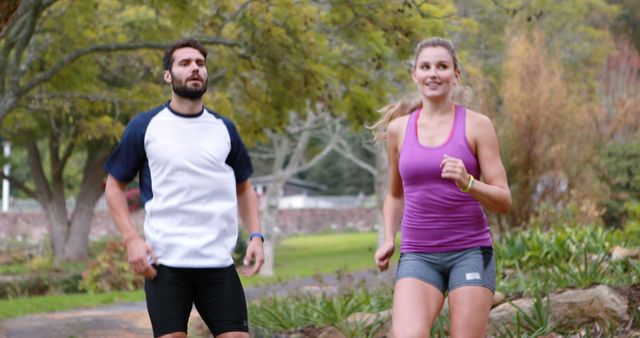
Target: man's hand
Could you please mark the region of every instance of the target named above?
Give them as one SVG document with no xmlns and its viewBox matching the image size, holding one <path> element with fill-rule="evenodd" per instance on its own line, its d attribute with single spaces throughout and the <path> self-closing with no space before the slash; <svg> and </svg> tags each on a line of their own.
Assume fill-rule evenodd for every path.
<svg viewBox="0 0 640 338">
<path fill-rule="evenodd" d="M 256 274 L 264 263 L 264 259 L 263 244 L 262 239 L 258 237 L 254 237 L 249 243 L 246 252 L 246 254 L 243 260 L 244 266 L 240 271 L 244 275 L 248 277 Z M 252 267 L 249 265 L 253 259 L 254 263 Z"/>
<path fill-rule="evenodd" d="M 156 277 L 157 273 L 156 269 L 151 265 L 157 263 L 157 258 L 151 248 L 142 238 L 138 237 L 126 241 L 128 257 L 128 261 L 131 268 L 136 274 L 140 274 L 147 278 L 152 279 Z"/>
</svg>

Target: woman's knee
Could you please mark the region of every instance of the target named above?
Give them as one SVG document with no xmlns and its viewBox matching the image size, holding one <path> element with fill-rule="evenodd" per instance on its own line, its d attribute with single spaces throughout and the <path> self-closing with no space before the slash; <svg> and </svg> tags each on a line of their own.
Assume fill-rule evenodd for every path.
<svg viewBox="0 0 640 338">
<path fill-rule="evenodd" d="M 430 336 L 430 327 L 423 325 L 418 325 L 422 323 L 410 323 L 396 324 L 396 322 L 392 322 L 392 338 L 425 338 Z"/>
</svg>

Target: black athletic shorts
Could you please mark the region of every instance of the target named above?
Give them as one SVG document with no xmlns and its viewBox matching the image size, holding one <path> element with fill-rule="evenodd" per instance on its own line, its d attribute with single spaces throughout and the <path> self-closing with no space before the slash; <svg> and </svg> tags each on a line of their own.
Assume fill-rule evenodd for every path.
<svg viewBox="0 0 640 338">
<path fill-rule="evenodd" d="M 174 332 L 187 332 L 189 316 L 194 303 L 199 314 L 214 336 L 228 332 L 248 332 L 247 307 L 243 288 L 234 266 L 223 268 L 177 268 L 157 265 L 157 275 L 153 280 L 145 279 L 145 288 L 147 307 L 152 325 L 154 338 Z"/>
</svg>

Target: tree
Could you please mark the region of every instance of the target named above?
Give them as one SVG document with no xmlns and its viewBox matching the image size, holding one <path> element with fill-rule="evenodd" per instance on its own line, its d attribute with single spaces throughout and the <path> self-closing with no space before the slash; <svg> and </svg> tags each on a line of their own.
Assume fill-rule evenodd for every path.
<svg viewBox="0 0 640 338">
<path fill-rule="evenodd" d="M 150 36 L 174 39 L 186 26 L 178 21 L 160 20 L 159 11 L 179 18 L 194 9 L 187 6 L 163 3 L 143 3 L 133 7 L 131 2 L 111 1 L 86 1 L 82 2 L 31 0 L 22 2 L 0 41 L 0 118 L 5 136 L 11 137 L 15 145 L 25 147 L 32 176 L 30 181 L 20 181 L 15 177 L 8 177 L 16 187 L 38 200 L 47 216 L 53 252 L 57 260 L 72 260 L 85 258 L 88 253 L 88 235 L 95 203 L 102 193 L 102 181 L 104 177 L 101 167 L 128 118 L 162 92 L 148 69 L 158 69 L 159 60 L 148 66 L 149 54 L 141 53 L 141 49 L 163 49 L 166 41 L 145 40 Z M 68 163 L 75 163 L 82 168 L 78 187 L 69 187 Z M 70 213 L 65 202 L 70 190 L 77 191 L 76 205 Z M 204 43 L 235 45 L 215 37 L 202 37 Z M 138 51 L 136 55 L 107 55 L 102 53 L 118 51 Z M 126 41 L 123 37 L 139 40 Z"/>
<path fill-rule="evenodd" d="M 84 175 L 94 175 L 101 156 L 93 156 L 114 143 L 117 134 L 130 116 L 157 97 L 162 90 L 148 80 L 159 63 L 147 63 L 167 42 L 181 36 L 194 36 L 211 47 L 209 60 L 211 79 L 210 101 L 215 109 L 239 121 L 239 128 L 249 143 L 266 140 L 269 133 L 279 133 L 289 125 L 291 115 L 303 122 L 316 107 L 322 107 L 336 117 L 344 115 L 352 124 L 359 124 L 370 118 L 384 96 L 392 90 L 382 74 L 394 73 L 384 69 L 386 61 L 408 55 L 413 44 L 425 32 L 437 32 L 441 24 L 436 18 L 451 11 L 446 3 L 438 7 L 426 4 L 357 1 L 300 3 L 292 0 L 256 1 L 211 1 L 191 2 L 96 0 L 78 1 L 58 0 L 24 0 L 2 36 L 0 49 L 0 118 L 6 130 L 27 122 L 27 112 L 48 112 L 31 124 L 21 125 L 35 136 L 52 135 L 59 137 L 47 156 L 39 156 L 44 141 L 26 144 L 39 183 L 24 183 L 25 191 L 31 190 L 49 213 L 49 219 L 60 219 L 60 226 L 51 229 L 54 249 L 59 259 L 80 258 L 86 250 L 67 248 L 70 238 L 87 232 L 88 222 L 76 227 L 66 216 L 71 214 L 63 207 L 66 165 L 80 149 L 91 155 L 77 158 L 87 160 Z M 126 92 L 128 75 L 106 70 L 140 66 L 149 73 Z M 86 124 L 113 131 L 110 135 L 80 131 L 66 122 L 79 120 L 82 115 Z M 73 113 L 55 109 L 39 109 L 28 102 L 36 96 L 50 107 L 66 108 Z M 99 97 L 103 98 L 97 109 L 83 109 L 88 102 Z M 80 195 L 79 203 L 87 203 L 86 210 L 92 209 L 92 199 Z M 49 171 L 37 163 L 50 160 Z M 124 101 L 130 104 L 126 110 L 121 110 Z M 296 8 L 296 16 L 291 15 L 291 8 Z M 144 62 L 132 65 L 140 57 Z M 4 118 L 16 114 L 4 124 Z"/>
<path fill-rule="evenodd" d="M 611 29 L 618 37 L 628 39 L 636 49 L 640 49 L 640 31 L 638 24 L 640 21 L 640 4 L 638 1 L 630 0 L 608 0 L 608 2 L 616 5 L 620 8 Z"/>
<path fill-rule="evenodd" d="M 233 25 L 236 33 L 249 32 L 249 55 L 238 60 L 233 71 L 229 71 L 230 76 L 239 76 L 241 81 L 231 82 L 226 92 L 216 95 L 217 105 L 223 111 L 229 111 L 247 123 L 241 127 L 258 140 L 271 139 L 276 160 L 271 175 L 274 179 L 269 187 L 262 218 L 264 231 L 269 235 L 264 245 L 266 257 L 274 257 L 269 237 L 274 237 L 277 224 L 275 209 L 280 188 L 289 173 L 295 173 L 296 154 L 309 155 L 306 142 L 297 141 L 295 153 L 289 154 L 282 135 L 288 130 L 308 128 L 305 123 L 316 118 L 320 114 L 338 119 L 343 116 L 351 126 L 360 126 L 376 117 L 375 111 L 396 91 L 394 78 L 401 73 L 406 77 L 406 68 L 398 61 L 410 55 L 414 45 L 425 33 L 442 34 L 443 22 L 439 19 L 452 12 L 452 7 L 446 1 L 437 6 L 426 3 L 417 5 L 413 2 L 359 1 L 295 3 L 289 0 L 249 4 Z M 332 148 L 332 140 L 328 139 L 318 147 L 325 153 Z M 263 272 L 269 275 L 271 262 L 267 261 Z M 274 37 L 283 37 L 279 44 L 273 44 Z M 290 9 L 295 6 L 297 14 L 291 18 Z"/>
<path fill-rule="evenodd" d="M 504 67 L 505 77 L 502 91 L 506 118 L 502 127 L 505 132 L 501 141 L 504 153 L 503 159 L 507 168 L 513 197 L 513 204 L 511 215 L 513 225 L 521 225 L 528 221 L 535 210 L 534 202 L 547 200 L 551 205 L 555 205 L 568 195 L 563 186 L 565 181 L 569 190 L 575 190 L 585 195 L 592 187 L 577 182 L 594 182 L 590 179 L 594 173 L 584 169 L 590 162 L 594 147 L 589 138 L 587 125 L 589 109 L 565 78 L 563 68 L 554 54 L 546 49 L 542 34 L 535 32 L 531 34 L 515 34 L 511 40 Z"/>
<path fill-rule="evenodd" d="M 271 143 L 264 151 L 260 152 L 260 147 L 252 154 L 265 158 L 270 158 L 272 162 L 270 181 L 264 195 L 260 196 L 263 207 L 261 211 L 261 221 L 270 238 L 264 242 L 265 262 L 260 273 L 269 276 L 274 274 L 275 256 L 274 246 L 277 240 L 281 236 L 281 232 L 277 225 L 278 207 L 279 198 L 285 184 L 290 178 L 311 168 L 327 155 L 333 149 L 336 139 L 335 135 L 340 127 L 340 120 L 333 117 L 326 111 L 309 109 L 304 117 L 292 112 L 288 120 L 289 124 L 281 133 L 266 132 Z M 308 149 L 314 138 L 320 141 L 320 151 L 308 157 Z"/>
<path fill-rule="evenodd" d="M 367 168 L 356 164 L 350 158 L 357 160 L 362 159 L 365 166 L 373 166 L 376 154 L 373 144 L 371 133 L 367 131 L 363 131 L 355 132 L 346 126 L 342 128 L 343 134 L 336 143 L 336 147 L 347 145 L 353 156 L 348 159 L 335 150 L 307 172 L 300 177 L 313 182 L 319 183 L 327 187 L 320 193 L 324 195 L 346 195 L 371 194 L 374 192 L 373 175 L 363 175 L 363 170 L 368 170 Z"/>
<path fill-rule="evenodd" d="M 600 104 L 592 116 L 592 127 L 594 136 L 598 138 L 598 144 L 605 145 L 613 141 L 618 142 L 631 141 L 640 126 L 640 122 L 637 117 L 640 112 L 640 56 L 629 40 L 619 39 L 616 44 L 616 48 L 609 53 L 605 64 L 601 71 L 597 95 Z"/>
<path fill-rule="evenodd" d="M 606 225 L 613 227 L 620 227 L 625 224 L 628 216 L 627 203 L 631 203 L 640 201 L 640 171 L 637 164 L 640 162 L 640 143 L 637 139 L 626 142 L 617 142 L 607 145 L 601 153 L 602 158 L 601 179 L 606 182 L 609 189 L 609 197 L 601 201 L 604 208 L 603 218 Z"/>
<path fill-rule="evenodd" d="M 372 136 L 359 137 L 363 149 L 369 154 L 373 154 L 374 159 L 372 164 L 368 157 L 372 155 L 363 156 L 358 153 L 353 145 L 343 133 L 336 144 L 336 152 L 340 154 L 344 159 L 352 162 L 367 173 L 373 177 L 373 188 L 376 199 L 376 205 L 382 206 L 386 192 L 386 184 L 388 165 L 386 153 L 386 149 L 383 142 L 371 142 Z M 384 219 L 381 207 L 378 207 L 377 216 L 378 233 L 377 240 L 378 247 L 384 242 Z"/>
<path fill-rule="evenodd" d="M 20 0 L 4 0 L 0 5 L 0 36 L 2 36 L 4 32 L 4 29 L 17 10 L 20 4 Z"/>
</svg>

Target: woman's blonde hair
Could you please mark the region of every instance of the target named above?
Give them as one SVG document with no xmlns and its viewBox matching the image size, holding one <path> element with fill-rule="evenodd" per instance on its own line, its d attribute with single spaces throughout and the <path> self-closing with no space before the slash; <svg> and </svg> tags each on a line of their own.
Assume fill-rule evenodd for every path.
<svg viewBox="0 0 640 338">
<path fill-rule="evenodd" d="M 422 97 L 416 91 L 403 97 L 400 101 L 386 105 L 377 111 L 382 114 L 381 118 L 372 125 L 366 127 L 373 132 L 375 141 L 379 141 L 385 138 L 386 134 L 385 130 L 389 123 L 398 117 L 409 114 L 422 106 Z M 460 67 L 456 51 L 454 45 L 450 40 L 439 37 L 435 37 L 423 40 L 417 44 L 412 62 L 409 64 L 412 72 L 415 68 L 418 56 L 423 49 L 430 47 L 442 47 L 446 49 L 452 57 L 454 66 L 454 71 L 459 71 Z"/>
</svg>

